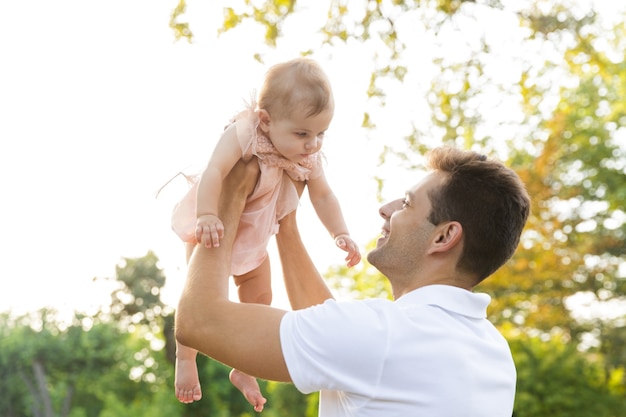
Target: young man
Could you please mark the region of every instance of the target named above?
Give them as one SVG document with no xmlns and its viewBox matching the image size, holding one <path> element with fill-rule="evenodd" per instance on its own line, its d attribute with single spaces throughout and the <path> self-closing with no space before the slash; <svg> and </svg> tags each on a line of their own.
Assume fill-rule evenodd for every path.
<svg viewBox="0 0 626 417">
<path fill-rule="evenodd" d="M 432 171 L 408 190 L 405 197 L 382 206 L 379 212 L 384 220 L 382 234 L 367 260 L 390 280 L 395 301 L 378 299 L 337 303 L 312 263 L 301 241 L 293 214 L 283 219 L 277 240 L 286 286 L 294 311 L 289 312 L 261 305 L 235 303 L 228 300 L 227 288 L 229 257 L 233 233 L 227 236 L 220 248 L 197 248 L 190 263 L 188 279 L 177 312 L 177 336 L 180 341 L 226 364 L 263 379 L 291 382 L 303 393 L 320 391 L 320 416 L 455 416 L 464 415 L 511 417 L 515 392 L 516 372 L 507 342 L 486 319 L 488 295 L 472 293 L 472 288 L 499 268 L 515 251 L 529 212 L 529 198 L 518 176 L 500 163 L 475 153 L 440 147 L 431 152 L 429 160 Z M 237 166 L 227 180 L 239 186 L 235 194 L 222 200 L 220 213 L 229 213 L 224 221 L 233 224 L 256 180 L 256 172 L 248 167 Z"/>
</svg>

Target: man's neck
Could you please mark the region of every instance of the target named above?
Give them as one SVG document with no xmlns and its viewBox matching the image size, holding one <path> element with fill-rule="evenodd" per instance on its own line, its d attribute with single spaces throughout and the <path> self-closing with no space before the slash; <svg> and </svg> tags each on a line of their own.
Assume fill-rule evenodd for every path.
<svg viewBox="0 0 626 417">
<path fill-rule="evenodd" d="M 445 274 L 434 274 L 422 276 L 411 281 L 410 285 L 392 285 L 392 289 L 393 295 L 396 300 L 406 294 L 420 288 L 431 285 L 446 285 L 458 287 L 470 291 L 473 289 L 473 284 L 474 280 L 464 274 L 457 271 Z"/>
</svg>

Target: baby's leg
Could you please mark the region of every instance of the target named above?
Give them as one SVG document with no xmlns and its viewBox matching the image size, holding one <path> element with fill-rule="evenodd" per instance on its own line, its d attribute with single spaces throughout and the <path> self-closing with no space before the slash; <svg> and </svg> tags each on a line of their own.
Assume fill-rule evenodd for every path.
<svg viewBox="0 0 626 417">
<path fill-rule="evenodd" d="M 270 305 L 272 300 L 271 277 L 271 273 L 269 257 L 266 257 L 262 264 L 253 270 L 245 274 L 233 277 L 237 287 L 239 300 L 244 303 L 253 303 Z"/>
<path fill-rule="evenodd" d="M 233 277 L 236 285 L 237 285 L 240 302 L 265 304 L 270 305 L 272 297 L 270 269 L 269 258 L 266 257 L 265 261 L 257 268 L 243 275 Z M 260 412 L 262 411 L 267 400 L 263 396 L 260 390 L 257 380 L 253 377 L 233 368 L 229 376 L 232 384 L 240 390 L 244 396 L 253 406 L 255 411 Z"/>
<path fill-rule="evenodd" d="M 197 351 L 193 349 L 176 342 L 175 384 L 175 394 L 179 401 L 183 403 L 189 403 L 200 400 L 202 396 L 196 361 Z M 188 263 L 196 244 L 186 243 L 186 259 Z"/>
<path fill-rule="evenodd" d="M 184 346 L 177 342 L 176 347 L 175 380 L 175 393 L 178 400 L 183 403 L 190 403 L 194 401 L 199 401 L 202 397 L 201 389 L 196 362 L 197 351 L 191 348 Z"/>
</svg>

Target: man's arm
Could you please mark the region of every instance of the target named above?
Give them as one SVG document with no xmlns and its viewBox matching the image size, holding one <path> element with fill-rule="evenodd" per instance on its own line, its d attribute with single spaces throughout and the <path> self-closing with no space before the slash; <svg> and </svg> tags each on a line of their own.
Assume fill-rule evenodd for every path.
<svg viewBox="0 0 626 417">
<path fill-rule="evenodd" d="M 230 271 L 232 247 L 238 223 L 247 197 L 253 190 L 258 176 L 258 166 L 255 158 L 247 164 L 238 162 L 224 181 L 223 190 L 220 200 L 219 209 L 225 228 L 224 238 L 219 247 L 207 249 L 201 245 L 197 245 L 191 257 L 186 281 L 176 314 L 176 336 L 178 341 L 184 345 L 195 349 L 227 365 L 238 369 L 248 374 L 265 379 L 287 382 L 291 381 L 281 349 L 279 333 L 280 321 L 286 312 L 263 305 L 230 302 L 228 298 L 228 282 Z"/>
<path fill-rule="evenodd" d="M 291 305 L 294 310 L 301 309 L 321 303 L 333 297 L 329 289 L 313 263 L 301 240 L 296 220 L 296 212 L 294 211 L 282 219 L 280 223 L 280 231 L 276 236 L 276 240 L 281 262 L 287 294 Z"/>
</svg>

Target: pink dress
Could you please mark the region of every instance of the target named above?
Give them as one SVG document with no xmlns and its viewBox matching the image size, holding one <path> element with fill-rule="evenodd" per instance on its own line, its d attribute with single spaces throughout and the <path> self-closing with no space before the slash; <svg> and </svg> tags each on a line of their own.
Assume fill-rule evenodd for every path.
<svg viewBox="0 0 626 417">
<path fill-rule="evenodd" d="M 259 179 L 254 190 L 247 200 L 240 221 L 232 252 L 231 275 L 241 275 L 261 265 L 267 255 L 267 245 L 270 239 L 279 229 L 278 221 L 298 207 L 299 200 L 295 186 L 284 174 L 299 182 L 318 177 L 322 172 L 320 152 L 310 155 L 301 163 L 297 164 L 283 157 L 276 149 L 269 139 L 258 131 L 259 118 L 251 107 L 234 117 L 232 123 L 236 123 L 237 135 L 242 151 L 244 161 L 250 160 L 253 156 L 257 157 L 260 169 Z M 196 201 L 198 177 L 190 189 L 175 207 L 172 216 L 172 228 L 183 241 L 195 243 L 196 211 Z"/>
</svg>

